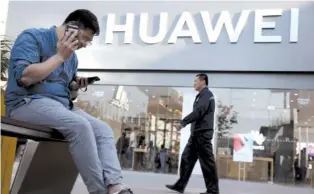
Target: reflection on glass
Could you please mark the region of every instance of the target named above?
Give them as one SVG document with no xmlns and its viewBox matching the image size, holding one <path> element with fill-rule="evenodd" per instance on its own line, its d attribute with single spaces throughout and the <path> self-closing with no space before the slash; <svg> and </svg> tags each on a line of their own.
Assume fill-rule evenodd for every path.
<svg viewBox="0 0 314 194">
<path fill-rule="evenodd" d="M 252 134 L 254 141 L 253 151 L 254 155 L 254 162 L 246 165 L 245 174 L 240 176 L 245 176 L 246 180 L 279 182 L 288 184 L 291 183 L 309 184 L 312 172 L 311 165 L 313 158 L 310 153 L 311 146 L 314 141 L 313 117 L 314 113 L 314 103 L 310 100 L 314 99 L 314 91 L 263 90 L 243 89 L 213 89 L 218 102 L 217 109 L 217 158 L 219 161 L 220 176 L 227 178 L 238 179 L 238 172 L 239 164 L 232 162 L 233 146 L 233 136 L 237 134 L 244 134 L 248 133 Z M 300 146 L 302 141 L 303 148 Z"/>
<path fill-rule="evenodd" d="M 311 183 L 311 177 L 314 153 L 314 91 L 282 90 L 226 89 L 214 88 L 212 90 L 216 99 L 216 138 L 215 143 L 217 163 L 220 177 L 238 180 L 239 164 L 232 161 L 233 147 L 233 137 L 237 134 L 252 134 L 254 141 L 253 151 L 254 155 L 254 163 L 247 164 L 244 176 L 248 180 L 267 182 L 307 185 Z M 92 85 L 86 93 L 81 93 L 75 104 L 93 116 L 106 122 L 112 127 L 117 142 L 118 154 L 123 167 L 135 170 L 172 173 L 177 173 L 180 148 L 180 142 L 186 137 L 177 130 L 177 125 L 184 115 L 182 110 L 190 110 L 196 94 L 192 88 L 152 87 L 126 86 L 114 86 Z M 161 156 L 161 152 L 168 154 Z M 125 131 L 125 137 L 122 136 Z"/>
</svg>

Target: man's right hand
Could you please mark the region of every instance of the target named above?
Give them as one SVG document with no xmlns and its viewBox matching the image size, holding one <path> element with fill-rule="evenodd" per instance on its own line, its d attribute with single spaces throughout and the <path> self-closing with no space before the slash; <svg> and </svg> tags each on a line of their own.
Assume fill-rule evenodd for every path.
<svg viewBox="0 0 314 194">
<path fill-rule="evenodd" d="M 183 127 L 184 128 L 181 123 L 179 123 L 176 125 L 175 126 L 177 129 L 178 130 L 180 131 Z"/>
<path fill-rule="evenodd" d="M 58 42 L 57 47 L 57 55 L 64 61 L 70 57 L 74 51 L 78 49 L 78 45 L 79 41 L 77 38 L 77 33 L 79 32 L 75 32 L 71 31 L 73 32 L 66 32 L 62 39 Z"/>
</svg>

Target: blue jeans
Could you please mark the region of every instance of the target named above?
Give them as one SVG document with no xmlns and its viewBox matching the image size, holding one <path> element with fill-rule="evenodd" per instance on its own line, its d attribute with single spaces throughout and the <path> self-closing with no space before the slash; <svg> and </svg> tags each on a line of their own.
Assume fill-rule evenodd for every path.
<svg viewBox="0 0 314 194">
<path fill-rule="evenodd" d="M 40 125 L 44 125 L 58 130 L 69 142 L 69 149 L 75 163 L 89 192 L 93 194 L 99 194 L 108 193 L 107 189 L 108 185 L 121 183 L 122 178 L 120 165 L 116 152 L 115 143 L 112 129 L 105 123 L 96 119 L 83 111 L 77 108 L 70 110 L 66 108 L 60 103 L 54 100 L 47 98 L 42 98 L 40 99 L 26 99 L 26 103 L 12 111 L 10 117 L 19 120 Z"/>
</svg>

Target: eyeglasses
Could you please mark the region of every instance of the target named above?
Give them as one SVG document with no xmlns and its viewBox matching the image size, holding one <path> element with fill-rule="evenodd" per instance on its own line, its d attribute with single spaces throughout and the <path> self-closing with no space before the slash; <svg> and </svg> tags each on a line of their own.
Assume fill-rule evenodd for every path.
<svg viewBox="0 0 314 194">
<path fill-rule="evenodd" d="M 92 45 L 92 40 L 90 39 L 93 39 L 87 36 L 82 33 L 80 33 L 80 37 L 79 35 L 80 39 L 80 41 L 85 44 L 87 45 L 85 46 L 88 46 Z"/>
<path fill-rule="evenodd" d="M 83 42 L 87 45 L 85 46 L 91 46 L 92 45 L 92 41 L 86 41 L 85 43 L 85 41 Z"/>
</svg>

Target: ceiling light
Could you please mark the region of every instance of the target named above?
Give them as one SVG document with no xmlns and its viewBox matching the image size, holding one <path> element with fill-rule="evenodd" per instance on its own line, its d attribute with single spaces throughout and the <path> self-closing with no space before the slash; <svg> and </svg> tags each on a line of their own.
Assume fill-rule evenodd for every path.
<svg viewBox="0 0 314 194">
<path fill-rule="evenodd" d="M 298 98 L 297 100 L 299 104 L 304 105 L 309 104 L 310 100 L 308 99 L 302 98 Z"/>
<path fill-rule="evenodd" d="M 294 102 L 292 99 L 291 102 Z"/>
<path fill-rule="evenodd" d="M 253 99 L 254 103 L 256 100 L 257 99 Z"/>
<path fill-rule="evenodd" d="M 252 93 L 255 95 L 256 95 L 256 92 Z"/>
<path fill-rule="evenodd" d="M 308 119 L 308 121 L 311 121 L 311 119 Z"/>
<path fill-rule="evenodd" d="M 152 96 L 152 98 L 155 98 L 155 96 Z"/>
<path fill-rule="evenodd" d="M 306 121 L 305 124 L 308 124 Z"/>
<path fill-rule="evenodd" d="M 297 96 L 299 94 L 296 93 L 293 95 Z"/>
<path fill-rule="evenodd" d="M 147 92 L 148 92 L 148 89 L 144 90 Z"/>
<path fill-rule="evenodd" d="M 113 91 L 116 89 L 112 88 Z"/>
</svg>

